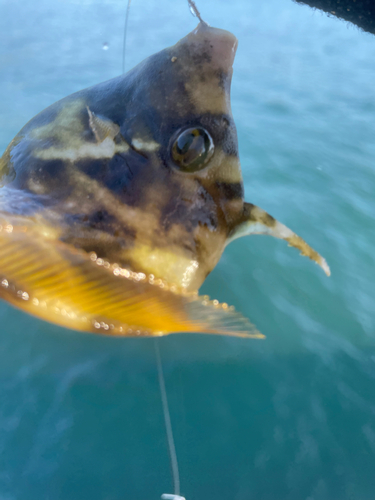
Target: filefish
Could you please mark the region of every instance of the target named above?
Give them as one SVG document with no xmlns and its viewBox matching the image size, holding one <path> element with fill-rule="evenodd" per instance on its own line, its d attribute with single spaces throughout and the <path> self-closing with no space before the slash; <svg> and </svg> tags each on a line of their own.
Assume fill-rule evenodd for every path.
<svg viewBox="0 0 375 500">
<path fill-rule="evenodd" d="M 256 337 L 263 337 L 250 322 L 228 305 L 198 294 L 199 287 L 218 262 L 226 246 L 236 238 L 252 234 L 266 234 L 283 239 L 320 265 L 329 276 L 329 269 L 325 260 L 296 234 L 260 208 L 244 201 L 244 189 L 239 159 L 236 129 L 231 111 L 230 89 L 237 38 L 229 32 L 209 26 L 201 20 L 196 28 L 176 44 L 149 57 L 124 75 L 73 94 L 48 107 L 26 124 L 9 145 L 0 161 L 0 297 L 21 309 L 50 322 L 77 330 L 127 336 L 155 336 L 178 332 L 197 332 Z"/>
</svg>

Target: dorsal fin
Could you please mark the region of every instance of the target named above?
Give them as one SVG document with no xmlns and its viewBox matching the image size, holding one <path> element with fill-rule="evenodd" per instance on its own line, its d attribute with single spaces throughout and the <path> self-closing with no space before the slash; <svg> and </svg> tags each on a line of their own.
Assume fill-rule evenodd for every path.
<svg viewBox="0 0 375 500">
<path fill-rule="evenodd" d="M 102 142 L 107 138 L 114 139 L 118 134 L 120 130 L 119 126 L 110 120 L 103 117 L 100 117 L 90 110 L 90 109 L 87 105 L 87 109 L 89 117 L 89 124 L 92 131 L 98 143 Z"/>
</svg>

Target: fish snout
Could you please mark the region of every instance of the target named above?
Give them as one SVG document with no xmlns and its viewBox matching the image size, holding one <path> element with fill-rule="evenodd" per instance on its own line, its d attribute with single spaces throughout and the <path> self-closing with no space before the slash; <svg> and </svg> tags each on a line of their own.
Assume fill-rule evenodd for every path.
<svg viewBox="0 0 375 500">
<path fill-rule="evenodd" d="M 184 40 L 198 47 L 196 48 L 201 51 L 204 47 L 203 55 L 209 59 L 212 66 L 216 67 L 222 71 L 227 72 L 231 70 L 234 60 L 238 44 L 238 40 L 231 32 L 217 28 L 214 28 L 202 22 L 200 22 L 196 29 L 191 32 Z"/>
</svg>

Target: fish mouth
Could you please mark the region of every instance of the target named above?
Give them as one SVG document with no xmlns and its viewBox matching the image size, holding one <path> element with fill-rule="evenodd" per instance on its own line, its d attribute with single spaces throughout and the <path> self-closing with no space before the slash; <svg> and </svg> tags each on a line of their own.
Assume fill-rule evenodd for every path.
<svg viewBox="0 0 375 500">
<path fill-rule="evenodd" d="M 200 22 L 197 27 L 184 38 L 181 41 L 197 46 L 197 50 L 201 50 L 209 41 L 209 54 L 202 53 L 203 57 L 210 57 L 210 62 L 213 67 L 227 71 L 232 67 L 238 45 L 238 39 L 231 32 L 217 28 L 210 27 L 207 23 Z"/>
<path fill-rule="evenodd" d="M 177 57 L 186 53 L 186 49 L 189 53 L 190 59 L 196 70 L 204 74 L 206 72 L 226 75 L 231 77 L 233 70 L 232 68 L 238 45 L 238 40 L 231 32 L 217 28 L 213 28 L 206 23 L 200 22 L 196 28 L 178 42 L 174 47 Z"/>
</svg>

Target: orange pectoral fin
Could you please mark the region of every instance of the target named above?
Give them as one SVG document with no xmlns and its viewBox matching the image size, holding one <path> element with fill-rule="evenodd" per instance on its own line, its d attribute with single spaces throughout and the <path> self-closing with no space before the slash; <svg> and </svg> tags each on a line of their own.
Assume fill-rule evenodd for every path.
<svg viewBox="0 0 375 500">
<path fill-rule="evenodd" d="M 259 338 L 263 337 L 248 320 L 228 306 L 171 286 L 161 280 L 125 269 L 61 242 L 54 228 L 24 217 L 0 213 L 0 297 L 27 312 L 43 319 L 72 329 L 113 335 L 134 336 L 138 335 L 149 336 L 164 335 L 175 332 L 198 332 Z"/>
</svg>

